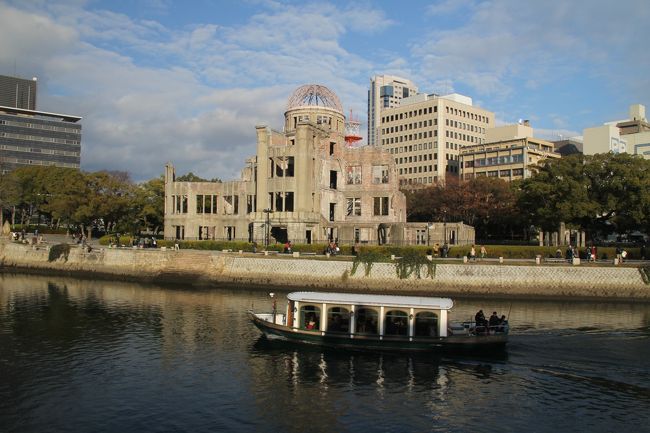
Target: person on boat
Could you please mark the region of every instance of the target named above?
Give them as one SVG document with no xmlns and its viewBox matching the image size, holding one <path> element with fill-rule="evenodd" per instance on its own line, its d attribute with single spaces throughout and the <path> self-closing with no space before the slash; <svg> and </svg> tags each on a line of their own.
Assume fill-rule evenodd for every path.
<svg viewBox="0 0 650 433">
<path fill-rule="evenodd" d="M 476 322 L 475 328 L 477 333 L 485 331 L 488 324 L 487 320 L 486 319 L 482 310 L 480 310 L 476 313 L 475 318 L 475 324 Z"/>
<path fill-rule="evenodd" d="M 496 331 L 498 327 L 500 319 L 499 318 L 495 310 L 490 317 L 489 320 L 489 330 Z"/>
<path fill-rule="evenodd" d="M 505 315 L 502 315 L 500 319 L 498 325 L 499 323 L 498 331 L 500 332 L 504 332 L 505 328 L 505 327 L 508 323 L 508 322 Z"/>
<path fill-rule="evenodd" d="M 316 324 L 315 320 L 313 316 L 310 316 L 307 323 L 306 328 L 306 329 L 311 330 L 315 329 Z"/>
</svg>

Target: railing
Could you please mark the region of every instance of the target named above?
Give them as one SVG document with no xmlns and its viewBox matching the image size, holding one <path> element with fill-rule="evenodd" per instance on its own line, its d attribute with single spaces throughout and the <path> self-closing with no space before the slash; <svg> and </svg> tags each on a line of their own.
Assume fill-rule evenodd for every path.
<svg viewBox="0 0 650 433">
<path fill-rule="evenodd" d="M 509 325 L 507 321 L 495 325 L 483 324 L 478 324 L 474 321 L 467 322 L 463 322 L 462 324 L 464 328 L 469 334 L 477 335 L 507 335 L 509 332 Z"/>
</svg>

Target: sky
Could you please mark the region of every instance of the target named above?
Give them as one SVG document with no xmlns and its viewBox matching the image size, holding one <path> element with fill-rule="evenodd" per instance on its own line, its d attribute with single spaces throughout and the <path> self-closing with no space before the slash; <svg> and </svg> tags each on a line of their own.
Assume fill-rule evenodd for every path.
<svg viewBox="0 0 650 433">
<path fill-rule="evenodd" d="M 346 112 L 360 119 L 365 137 L 368 86 L 372 75 L 389 74 L 411 79 L 421 92 L 443 94 L 456 92 L 472 97 L 474 104 L 494 112 L 499 125 L 529 119 L 537 137 L 551 139 L 581 135 L 584 128 L 628 117 L 629 105 L 639 103 L 650 107 L 650 56 L 646 55 L 650 32 L 650 3 L 646 0 L 545 0 L 335 1 L 302 2 L 265 0 L 216 1 L 212 0 L 56 0 L 0 0 L 0 74 L 38 78 L 38 110 L 83 116 L 81 168 L 86 171 L 109 170 L 128 171 L 135 182 L 161 176 L 168 161 L 174 164 L 178 175 L 192 172 L 204 178 L 238 179 L 245 159 L 256 153 L 255 125 L 266 125 L 281 131 L 287 100 L 296 87 L 309 83 L 324 84 L 339 96 Z"/>
</svg>

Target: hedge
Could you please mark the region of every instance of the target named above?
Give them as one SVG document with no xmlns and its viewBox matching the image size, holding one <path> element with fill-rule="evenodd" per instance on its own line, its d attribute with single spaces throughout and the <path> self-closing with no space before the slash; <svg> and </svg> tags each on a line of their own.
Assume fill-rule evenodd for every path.
<svg viewBox="0 0 650 433">
<path fill-rule="evenodd" d="M 21 232 L 24 228 L 26 233 L 32 233 L 36 230 L 38 230 L 40 234 L 66 234 L 68 230 L 67 228 L 55 228 L 47 226 L 26 225 L 24 226 L 20 224 L 15 224 L 12 229 L 12 231 L 17 232 Z"/>
<path fill-rule="evenodd" d="M 487 252 L 487 258 L 526 259 L 534 259 L 538 254 L 543 258 L 555 257 L 558 247 L 562 253 L 562 258 L 566 257 L 566 246 L 554 247 L 524 246 L 516 245 L 485 245 Z M 225 250 L 253 252 L 253 244 L 245 241 L 214 241 L 210 240 L 192 241 L 157 240 L 158 246 L 172 248 L 177 242 L 180 249 L 213 250 L 218 251 Z M 416 254 L 426 255 L 432 252 L 433 247 L 424 245 L 403 246 L 383 245 L 360 245 L 360 253 L 369 254 L 387 261 L 393 255 L 399 257 Z M 316 244 L 292 244 L 292 251 L 306 253 L 324 254 L 327 248 L 327 243 Z M 471 245 L 458 246 L 452 244 L 447 254 L 449 258 L 461 258 L 469 255 Z M 616 247 L 597 247 L 598 259 L 613 259 L 616 255 Z M 640 248 L 626 248 L 628 259 L 640 259 Z M 353 245 L 341 245 L 340 250 L 340 255 L 353 255 Z M 269 245 L 268 251 L 284 252 L 284 245 L 277 243 Z M 108 245 L 115 235 L 105 235 L 99 239 L 100 245 Z M 132 236 L 120 236 L 120 244 L 131 246 Z M 475 245 L 476 257 L 480 258 L 480 245 Z M 257 252 L 264 251 L 264 244 L 257 244 Z M 579 250 L 581 257 L 585 248 Z"/>
</svg>

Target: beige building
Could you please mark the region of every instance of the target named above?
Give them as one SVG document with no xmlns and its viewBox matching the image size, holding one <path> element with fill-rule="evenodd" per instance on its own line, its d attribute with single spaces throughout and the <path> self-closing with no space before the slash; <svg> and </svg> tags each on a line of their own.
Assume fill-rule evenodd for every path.
<svg viewBox="0 0 650 433">
<path fill-rule="evenodd" d="M 247 160 L 240 180 L 220 183 L 210 182 L 176 182 L 173 166 L 167 165 L 165 179 L 165 237 L 169 239 L 218 239 L 254 241 L 262 244 L 266 241 L 309 243 L 330 240 L 370 242 L 401 242 L 404 236 L 403 224 L 406 220 L 405 197 L 399 190 L 394 161 L 390 154 L 374 147 L 347 148 L 344 140 L 345 120 L 339 98 L 324 86 L 306 85 L 296 90 L 289 100 L 285 118 L 284 132 L 275 131 L 266 126 L 257 126 L 257 155 Z"/>
<path fill-rule="evenodd" d="M 628 151 L 627 146 L 627 140 L 621 137 L 620 131 L 614 122 L 598 126 L 583 129 L 583 153 L 586 155 L 593 155 L 599 153 L 625 153 Z"/>
<path fill-rule="evenodd" d="M 486 136 L 486 143 L 466 146 L 462 149 L 462 177 L 466 180 L 481 176 L 494 177 L 509 181 L 531 177 L 531 167 L 537 164 L 542 160 L 548 158 L 558 158 L 562 156 L 554 151 L 554 143 L 533 137 L 533 130 L 527 121 L 522 124 L 509 125 L 488 129 Z"/>
<path fill-rule="evenodd" d="M 645 110 L 645 106 L 640 104 L 635 104 L 630 106 L 629 113 L 630 119 L 617 123 L 620 132 L 620 136 L 624 138 L 627 142 L 630 152 L 642 156 L 646 159 L 650 159 L 650 125 L 646 119 Z"/>
<path fill-rule="evenodd" d="M 382 110 L 380 140 L 381 148 L 387 150 L 393 156 L 400 185 L 404 187 L 426 186 L 445 179 L 449 175 L 458 176 L 461 149 L 466 146 L 484 143 L 486 138 L 486 131 L 494 125 L 494 113 L 472 105 L 471 98 L 457 94 L 444 96 L 419 94 L 402 100 L 399 106 Z"/>
</svg>

